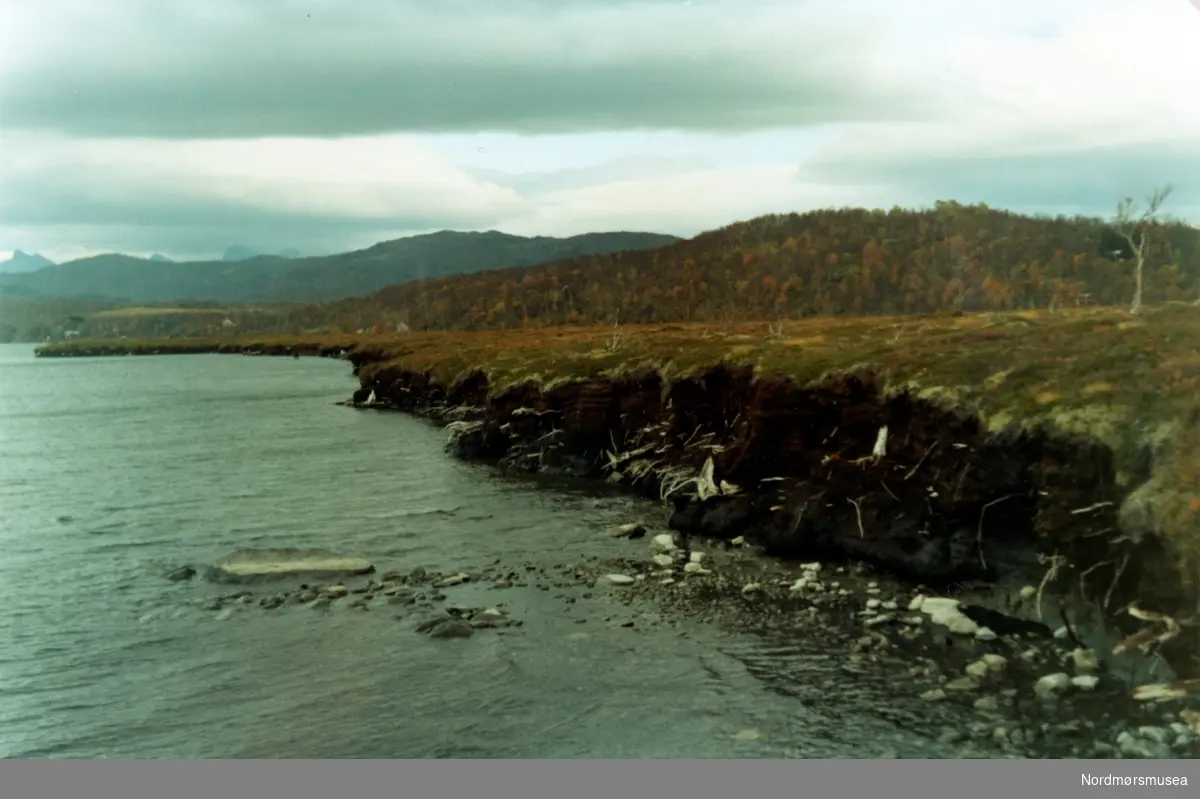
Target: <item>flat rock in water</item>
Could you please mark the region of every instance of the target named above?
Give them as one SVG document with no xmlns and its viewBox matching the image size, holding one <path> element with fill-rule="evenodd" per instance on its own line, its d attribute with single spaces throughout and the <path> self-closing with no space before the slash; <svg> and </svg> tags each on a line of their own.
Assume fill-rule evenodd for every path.
<svg viewBox="0 0 1200 799">
<path fill-rule="evenodd" d="M 305 549 L 281 548 L 243 550 L 229 554 L 213 563 L 206 571 L 206 578 L 216 582 L 244 582 L 266 579 L 305 577 L 340 577 L 366 574 L 374 572 L 374 565 L 364 558 L 346 555 L 320 549 Z"/>
</svg>

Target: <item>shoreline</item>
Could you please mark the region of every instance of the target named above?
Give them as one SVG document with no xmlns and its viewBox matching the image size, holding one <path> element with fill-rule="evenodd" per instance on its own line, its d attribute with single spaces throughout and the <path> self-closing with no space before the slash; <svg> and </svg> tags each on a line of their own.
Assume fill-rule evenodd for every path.
<svg viewBox="0 0 1200 799">
<path fill-rule="evenodd" d="M 589 340 L 585 331 L 533 331 L 452 338 L 429 332 L 384 339 L 215 341 L 125 343 L 77 342 L 38 355 L 194 352 L 340 357 L 350 361 L 361 387 L 345 405 L 418 414 L 448 428 L 451 452 L 463 459 L 490 462 L 507 469 L 596 479 L 673 506 L 668 527 L 686 537 L 729 541 L 740 537 L 780 560 L 858 561 L 913 585 L 985 586 L 1000 594 L 1001 614 L 1023 602 L 1022 616 L 1052 630 L 1111 629 L 1119 638 L 1147 630 L 1147 616 L 1126 613 L 1130 606 L 1186 620 L 1200 599 L 1188 562 L 1171 548 L 1190 541 L 1138 534 L 1128 509 L 1161 469 L 1159 454 L 1101 435 L 1055 430 L 1043 424 L 1004 427 L 951 396 L 912 389 L 843 352 L 849 335 L 830 346 L 823 333 L 851 327 L 855 321 L 821 320 L 798 329 L 822 335 L 772 342 L 787 346 L 803 341 L 802 355 L 824 367 L 818 380 L 766 373 L 750 364 L 713 359 L 711 333 L 669 333 L 639 354 L 632 345 Z M 951 332 L 980 347 L 971 354 L 978 367 L 998 369 L 984 349 L 1042 323 L 1061 351 L 1068 321 L 1083 330 L 1133 335 L 1175 336 L 1173 331 L 1115 322 L 1102 313 L 1058 316 L 1064 322 L 916 320 L 898 325 L 869 319 L 870 335 L 911 323 L 935 350 L 921 355 L 919 374 L 954 350 Z M 1183 677 L 1195 676 L 1200 640 L 1170 619 L 1174 634 L 1159 637 L 1157 652 Z M 646 357 L 674 349 L 666 365 Z M 693 361 L 690 369 L 677 368 L 684 353 Z M 742 342 L 752 339 L 743 333 L 721 339 Z M 735 354 L 754 347 L 739 342 Z"/>
</svg>

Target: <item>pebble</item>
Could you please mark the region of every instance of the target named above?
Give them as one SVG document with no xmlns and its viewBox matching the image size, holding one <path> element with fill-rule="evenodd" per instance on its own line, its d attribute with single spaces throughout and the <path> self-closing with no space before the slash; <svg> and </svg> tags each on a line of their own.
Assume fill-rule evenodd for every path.
<svg viewBox="0 0 1200 799">
<path fill-rule="evenodd" d="M 1097 655 L 1093 650 L 1086 648 L 1076 648 L 1068 655 L 1068 659 L 1073 662 L 1075 669 L 1078 674 L 1088 674 L 1099 669 L 1099 660 Z"/>
<path fill-rule="evenodd" d="M 656 564 L 662 567 L 669 567 L 674 564 L 674 560 L 670 555 L 664 554 L 657 554 L 652 557 L 652 561 Z"/>
<path fill-rule="evenodd" d="M 927 701 L 939 701 L 947 699 L 947 692 L 941 687 L 928 690 L 920 694 L 920 698 Z"/>
<path fill-rule="evenodd" d="M 1069 675 L 1060 672 L 1043 676 L 1036 681 L 1033 689 L 1036 696 L 1043 699 L 1062 693 L 1071 683 L 1071 679 Z"/>
<path fill-rule="evenodd" d="M 977 710 L 989 712 L 998 710 L 999 706 L 998 699 L 994 696 L 985 696 L 975 700 L 973 707 Z"/>
<path fill-rule="evenodd" d="M 950 680 L 943 686 L 944 690 L 954 692 L 966 692 L 978 690 L 980 686 L 979 682 L 972 677 L 964 676 Z"/>
<path fill-rule="evenodd" d="M 675 543 L 673 535 L 669 534 L 660 534 L 653 537 L 651 541 L 651 546 L 655 549 L 661 552 L 667 553 L 676 551 L 678 548 Z"/>
<path fill-rule="evenodd" d="M 1078 689 L 1086 691 L 1094 690 L 1099 682 L 1099 678 L 1094 675 L 1077 675 L 1071 678 L 1071 684 Z"/>
<path fill-rule="evenodd" d="M 611 583 L 617 585 L 629 585 L 635 582 L 635 578 L 622 574 L 609 574 L 604 577 Z"/>
<path fill-rule="evenodd" d="M 464 573 L 458 573 L 445 578 L 439 581 L 434 583 L 432 587 L 436 589 L 451 587 L 461 584 L 469 580 L 469 576 Z"/>
</svg>

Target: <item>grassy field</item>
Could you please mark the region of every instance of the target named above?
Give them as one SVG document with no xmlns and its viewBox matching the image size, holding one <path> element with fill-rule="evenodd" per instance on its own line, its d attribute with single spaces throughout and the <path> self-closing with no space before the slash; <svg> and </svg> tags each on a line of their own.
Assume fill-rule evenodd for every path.
<svg viewBox="0 0 1200 799">
<path fill-rule="evenodd" d="M 205 308 L 161 307 L 135 306 L 102 311 L 91 315 L 92 318 L 120 318 L 166 316 L 179 315 L 223 315 L 227 312 L 221 309 Z"/>
</svg>

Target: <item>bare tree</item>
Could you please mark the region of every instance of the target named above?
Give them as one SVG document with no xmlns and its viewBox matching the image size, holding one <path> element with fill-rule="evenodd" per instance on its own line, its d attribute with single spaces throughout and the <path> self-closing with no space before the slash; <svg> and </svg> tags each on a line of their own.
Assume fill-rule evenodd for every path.
<svg viewBox="0 0 1200 799">
<path fill-rule="evenodd" d="M 1117 231 L 1129 246 L 1136 260 L 1136 285 L 1135 292 L 1130 311 L 1135 314 L 1141 310 L 1143 291 L 1143 278 L 1146 250 L 1148 242 L 1147 227 L 1153 223 L 1162 206 L 1173 190 L 1173 186 L 1167 185 L 1153 191 L 1146 201 L 1146 208 L 1140 212 L 1134 200 L 1128 197 L 1118 203 L 1114 224 Z"/>
</svg>

